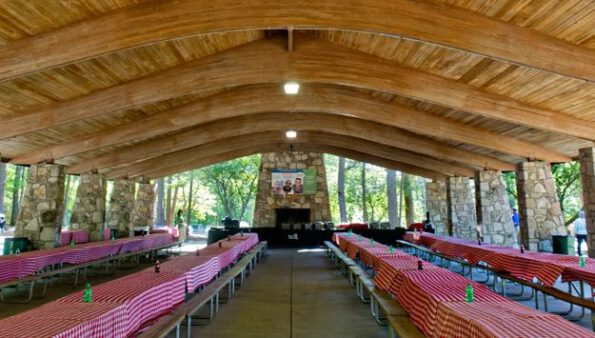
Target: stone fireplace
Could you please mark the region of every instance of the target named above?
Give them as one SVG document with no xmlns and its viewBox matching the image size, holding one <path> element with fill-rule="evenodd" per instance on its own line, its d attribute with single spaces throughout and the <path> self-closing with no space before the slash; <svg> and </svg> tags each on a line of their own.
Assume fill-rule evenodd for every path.
<svg viewBox="0 0 595 338">
<path fill-rule="evenodd" d="M 311 222 L 311 210 L 308 208 L 276 208 L 275 211 L 275 227 L 280 228 L 286 228 L 291 225 L 292 226 L 294 225 L 307 224 Z"/>
<path fill-rule="evenodd" d="M 272 227 L 286 223 L 294 222 L 286 217 L 293 217 L 295 224 L 314 222 L 320 221 L 325 222 L 331 221 L 326 175 L 323 157 L 323 153 L 290 151 L 286 152 L 265 153 L 261 155 L 261 161 L 255 206 L 253 227 Z M 272 185 L 272 173 L 274 169 L 283 170 L 307 170 L 315 173 L 315 191 L 307 194 L 273 194 Z M 308 218 L 306 222 L 306 214 L 308 210 Z"/>
</svg>

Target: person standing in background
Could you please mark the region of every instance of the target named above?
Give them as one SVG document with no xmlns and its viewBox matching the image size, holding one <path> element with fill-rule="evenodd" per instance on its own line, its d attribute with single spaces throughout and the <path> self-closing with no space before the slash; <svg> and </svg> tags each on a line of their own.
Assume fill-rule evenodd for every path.
<svg viewBox="0 0 595 338">
<path fill-rule="evenodd" d="M 578 217 L 574 222 L 574 226 L 573 228 L 574 234 L 577 240 L 577 251 L 579 256 L 581 256 L 582 255 L 581 250 L 581 246 L 583 241 L 586 241 L 587 237 L 587 233 L 585 215 L 585 213 L 582 209 L 579 213 Z"/>
<path fill-rule="evenodd" d="M 6 218 L 5 214 L 1 213 L 0 214 L 0 233 L 3 233 L 6 225 Z"/>
<path fill-rule="evenodd" d="M 184 242 L 186 238 L 187 234 L 187 228 L 184 222 L 183 217 L 183 210 L 179 209 L 176 214 L 175 223 L 176 227 L 178 228 L 179 234 L 179 240 L 180 242 Z"/>
</svg>

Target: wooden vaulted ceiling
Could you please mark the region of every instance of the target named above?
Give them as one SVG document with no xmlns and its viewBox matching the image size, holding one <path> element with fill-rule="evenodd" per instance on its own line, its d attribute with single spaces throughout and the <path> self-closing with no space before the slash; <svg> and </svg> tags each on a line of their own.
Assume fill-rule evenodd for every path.
<svg viewBox="0 0 595 338">
<path fill-rule="evenodd" d="M 192 0 L 14 1 L 0 3 L 0 155 L 11 163 L 30 164 L 50 159 L 68 166 L 68 173 L 78 173 L 96 169 L 110 177 L 162 176 L 248 154 L 287 149 L 329 152 L 430 178 L 458 175 L 468 176 L 481 167 L 512 171 L 514 164 L 527 158 L 556 162 L 570 161 L 581 147 L 592 146 L 595 139 L 595 0 L 527 0 L 325 1 Z M 302 86 L 299 96 L 285 96 L 281 87 L 285 81 L 299 81 Z M 299 137 L 290 142 L 283 137 L 287 129 L 297 129 Z"/>
</svg>

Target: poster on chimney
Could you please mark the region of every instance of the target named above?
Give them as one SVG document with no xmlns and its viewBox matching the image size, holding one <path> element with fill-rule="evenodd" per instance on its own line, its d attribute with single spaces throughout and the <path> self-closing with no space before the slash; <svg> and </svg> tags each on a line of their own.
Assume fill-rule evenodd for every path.
<svg viewBox="0 0 595 338">
<path fill-rule="evenodd" d="M 277 195 L 294 194 L 304 194 L 304 181 L 305 177 L 304 170 L 300 169 L 272 169 L 272 190 L 273 194 Z"/>
</svg>

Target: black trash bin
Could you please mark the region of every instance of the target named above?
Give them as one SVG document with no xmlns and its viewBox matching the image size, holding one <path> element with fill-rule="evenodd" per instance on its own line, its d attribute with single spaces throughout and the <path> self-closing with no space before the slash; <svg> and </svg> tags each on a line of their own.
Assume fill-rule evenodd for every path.
<svg viewBox="0 0 595 338">
<path fill-rule="evenodd" d="M 569 253 L 568 246 L 569 236 L 565 235 L 553 235 L 552 238 L 552 242 L 553 252 L 559 254 L 563 254 L 568 255 Z"/>
<path fill-rule="evenodd" d="M 26 237 L 15 237 L 11 238 L 6 238 L 4 243 L 4 247 L 3 254 L 5 255 L 9 255 L 15 253 L 18 249 L 21 253 L 27 251 L 29 247 L 28 242 L 28 238 Z"/>
</svg>

